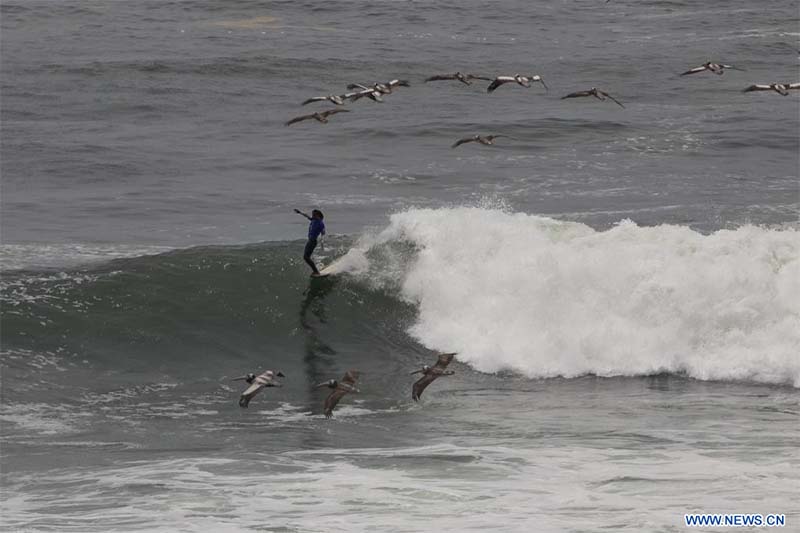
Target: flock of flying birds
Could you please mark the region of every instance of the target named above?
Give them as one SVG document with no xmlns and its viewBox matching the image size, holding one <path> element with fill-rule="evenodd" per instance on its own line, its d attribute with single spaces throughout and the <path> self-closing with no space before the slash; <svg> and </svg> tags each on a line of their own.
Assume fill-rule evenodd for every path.
<svg viewBox="0 0 800 533">
<path fill-rule="evenodd" d="M 323 407 L 326 418 L 331 418 L 333 410 L 343 396 L 349 393 L 357 393 L 361 391 L 355 387 L 360 374 L 359 370 L 348 370 L 340 381 L 333 379 L 317 384 L 315 388 L 327 387 L 333 390 L 325 399 Z M 412 399 L 417 402 L 425 388 L 438 378 L 442 376 L 453 375 L 454 371 L 446 369 L 456 354 L 452 353 L 438 354 L 437 362 L 433 366 L 423 365 L 421 369 L 415 370 L 411 374 L 421 373 L 422 377 L 415 382 L 412 387 Z M 285 377 L 283 372 L 268 370 L 258 375 L 252 373 L 232 379 L 245 381 L 250 385 L 241 395 L 239 401 L 240 407 L 247 408 L 253 397 L 266 387 L 281 387 L 281 383 L 275 380 L 276 377 Z"/>
<path fill-rule="evenodd" d="M 410 87 L 410 83 L 406 80 L 395 79 L 385 83 L 375 83 L 371 85 L 351 84 L 347 86 L 348 92 L 339 95 L 333 94 L 308 98 L 300 105 L 306 105 L 316 102 L 329 102 L 339 106 L 365 98 L 382 104 L 384 96 L 392 94 L 397 87 Z M 493 78 L 457 72 L 451 74 L 434 75 L 424 80 L 426 83 L 438 81 L 456 81 L 469 86 L 475 80 L 490 81 L 486 92 L 491 93 L 505 84 L 515 84 L 528 88 L 535 82 L 541 83 L 545 91 L 549 90 L 541 75 L 529 75 L 497 76 Z M 745 88 L 742 92 L 771 91 L 786 96 L 790 90 L 800 90 L 800 83 L 772 83 L 770 84 L 754 84 Z M 298 116 L 286 122 L 286 127 L 310 119 L 326 125 L 332 115 L 350 111 L 346 109 L 333 108 L 325 111 Z M 625 107 L 622 103 L 605 91 L 592 87 L 591 89 L 569 93 L 561 97 L 561 100 L 584 97 L 593 97 L 601 101 L 610 100 L 623 108 Z M 735 70 L 744 70 L 727 64 L 708 62 L 683 72 L 682 76 L 708 71 L 721 76 L 726 69 Z M 507 135 L 474 135 L 457 140 L 451 147 L 455 148 L 466 143 L 474 142 L 485 145 L 493 145 L 495 139 Z"/>
</svg>

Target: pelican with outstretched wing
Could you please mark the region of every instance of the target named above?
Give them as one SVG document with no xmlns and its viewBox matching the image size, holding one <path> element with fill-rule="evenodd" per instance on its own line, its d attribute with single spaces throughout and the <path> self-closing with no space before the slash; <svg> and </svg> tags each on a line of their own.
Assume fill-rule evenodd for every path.
<svg viewBox="0 0 800 533">
<path fill-rule="evenodd" d="M 747 87 L 741 92 L 768 91 L 773 91 L 786 97 L 789 93 L 788 90 L 800 90 L 800 83 L 789 83 L 787 84 L 777 83 L 771 84 L 754 84 Z"/>
<path fill-rule="evenodd" d="M 513 76 L 497 76 L 487 88 L 487 92 L 490 93 L 494 91 L 503 84 L 514 82 L 526 88 L 530 87 L 532 82 L 538 82 L 542 84 L 545 90 L 549 90 L 543 79 L 540 75 L 524 76 L 516 74 Z"/>
<path fill-rule="evenodd" d="M 602 101 L 609 99 L 614 102 L 621 107 L 624 108 L 625 106 L 613 97 L 608 93 L 594 87 L 589 90 L 570 93 L 560 98 L 563 100 L 571 98 L 586 97 L 592 96 Z"/>
<path fill-rule="evenodd" d="M 477 80 L 492 81 L 492 78 L 484 77 L 471 74 L 463 74 L 460 72 L 456 72 L 452 74 L 434 75 L 424 80 L 426 83 L 434 81 L 439 81 L 456 80 L 466 85 L 471 85 L 471 80 Z"/>
<path fill-rule="evenodd" d="M 707 62 L 702 65 L 688 70 L 682 73 L 681 72 L 681 76 L 689 75 L 705 71 L 709 71 L 714 73 L 720 75 L 724 74 L 725 69 L 736 70 L 744 70 L 731 65 L 711 62 Z"/>
<path fill-rule="evenodd" d="M 279 371 L 268 370 L 259 375 L 253 373 L 249 373 L 243 376 L 233 378 L 234 381 L 242 380 L 251 385 L 241 394 L 239 401 L 240 407 L 247 408 L 251 400 L 265 387 L 279 387 L 283 385 L 275 380 L 274 377 L 285 377 L 283 373 Z"/>
<path fill-rule="evenodd" d="M 494 145 L 494 139 L 502 137 L 509 137 L 506 135 L 492 135 L 482 136 L 476 134 L 476 135 L 469 137 L 462 138 L 456 141 L 450 148 L 455 148 L 463 144 L 472 142 L 476 142 L 485 145 Z"/>
<path fill-rule="evenodd" d="M 433 366 L 425 365 L 420 369 L 410 373 L 412 374 L 421 373 L 424 375 L 412 385 L 412 400 L 418 401 L 422 393 L 433 381 L 442 376 L 452 375 L 456 372 L 446 369 L 457 353 L 444 353 L 438 355 L 437 363 Z"/>
<path fill-rule="evenodd" d="M 357 393 L 361 392 L 355 386 L 359 376 L 360 372 L 356 370 L 348 370 L 340 381 L 333 379 L 316 385 L 316 388 L 328 387 L 326 388 L 334 389 L 324 401 L 324 413 L 326 418 L 331 418 L 333 410 L 336 406 L 342 397 L 349 393 Z"/>
<path fill-rule="evenodd" d="M 289 126 L 296 123 L 307 120 L 314 119 L 323 124 L 327 124 L 329 121 L 329 117 L 337 113 L 344 112 L 349 112 L 349 110 L 343 109 L 332 109 L 322 112 L 316 112 L 311 114 L 299 116 L 291 119 L 284 125 Z"/>
</svg>

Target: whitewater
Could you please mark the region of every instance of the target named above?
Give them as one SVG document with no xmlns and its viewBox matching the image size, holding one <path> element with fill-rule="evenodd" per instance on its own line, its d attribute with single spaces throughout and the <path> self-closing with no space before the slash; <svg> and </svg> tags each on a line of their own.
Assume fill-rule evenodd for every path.
<svg viewBox="0 0 800 533">
<path fill-rule="evenodd" d="M 417 306 L 419 315 L 409 332 L 431 350 L 459 351 L 458 358 L 482 372 L 515 371 L 528 377 L 627 376 L 675 373 L 705 380 L 736 380 L 800 385 L 800 237 L 794 228 L 774 229 L 750 226 L 703 235 L 686 227 L 670 225 L 641 227 L 626 219 L 606 231 L 597 231 L 583 224 L 496 209 L 466 208 L 412 210 L 393 215 L 387 229 L 365 237 L 337 264 L 341 270 L 349 269 L 375 283 L 398 284 L 403 298 Z M 383 251 L 407 243 L 414 251 L 414 259 Z M 370 268 L 370 253 L 379 257 L 378 266 Z"/>
</svg>

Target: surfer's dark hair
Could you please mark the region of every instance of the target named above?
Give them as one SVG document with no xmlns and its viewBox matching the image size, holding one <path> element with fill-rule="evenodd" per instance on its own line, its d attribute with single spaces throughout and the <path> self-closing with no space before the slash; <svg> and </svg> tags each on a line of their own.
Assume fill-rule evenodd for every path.
<svg viewBox="0 0 800 533">
<path fill-rule="evenodd" d="M 324 215 L 323 214 L 320 210 L 316 209 L 315 208 L 312 212 L 312 218 L 314 218 L 315 217 L 320 219 L 324 219 Z"/>
</svg>

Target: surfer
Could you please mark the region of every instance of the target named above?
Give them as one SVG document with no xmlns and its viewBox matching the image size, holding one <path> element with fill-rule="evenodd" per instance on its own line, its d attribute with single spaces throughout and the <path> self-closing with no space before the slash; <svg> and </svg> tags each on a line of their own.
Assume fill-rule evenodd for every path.
<svg viewBox="0 0 800 533">
<path fill-rule="evenodd" d="M 306 263 L 312 268 L 312 277 L 320 276 L 320 273 L 311 257 L 317 245 L 319 235 L 325 235 L 325 225 L 323 221 L 324 215 L 320 210 L 314 209 L 310 216 L 302 212 L 298 209 L 294 209 L 294 212 L 303 216 L 310 221 L 308 233 L 308 240 L 305 246 L 303 258 Z"/>
</svg>

